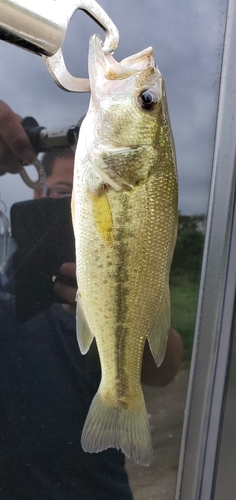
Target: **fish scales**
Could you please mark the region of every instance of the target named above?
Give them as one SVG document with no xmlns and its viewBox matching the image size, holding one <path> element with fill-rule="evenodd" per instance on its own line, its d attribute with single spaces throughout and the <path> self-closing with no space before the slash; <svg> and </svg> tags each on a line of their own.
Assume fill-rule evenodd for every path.
<svg viewBox="0 0 236 500">
<path fill-rule="evenodd" d="M 157 366 L 161 363 L 164 356 L 170 320 L 168 279 L 177 233 L 177 180 L 174 147 L 169 123 L 162 77 L 158 69 L 154 68 L 152 50 L 131 57 L 130 64 L 125 63 L 123 69 L 124 73 L 121 80 L 122 64 L 103 54 L 99 37 L 92 37 L 90 44 L 89 68 L 90 72 L 91 98 L 89 110 L 81 128 L 79 143 L 76 155 L 72 210 L 76 244 L 77 278 L 78 282 L 77 329 L 78 341 L 82 352 L 86 353 L 95 336 L 101 363 L 102 377 L 99 389 L 91 405 L 82 434 L 82 445 L 85 451 L 96 452 L 111 447 L 121 448 L 124 453 L 137 462 L 148 465 L 153 457 L 148 421 L 140 381 L 143 351 L 147 338 Z M 158 98 L 153 110 L 147 112 L 138 105 L 135 96 L 145 88 L 153 88 Z M 105 74 L 113 63 L 108 80 Z M 116 64 L 119 77 L 116 77 Z"/>
</svg>

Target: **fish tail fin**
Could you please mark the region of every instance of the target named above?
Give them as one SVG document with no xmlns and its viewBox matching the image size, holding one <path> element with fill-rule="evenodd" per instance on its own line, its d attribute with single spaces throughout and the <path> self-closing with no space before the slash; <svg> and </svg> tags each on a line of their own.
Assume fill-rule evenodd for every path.
<svg viewBox="0 0 236 500">
<path fill-rule="evenodd" d="M 100 391 L 97 392 L 91 404 L 84 426 L 81 439 L 81 443 L 85 452 L 99 452 L 111 447 L 119 448 L 129 458 L 135 462 L 148 466 L 152 460 L 152 448 L 149 424 L 143 395 L 140 387 L 140 395 L 138 403 L 134 409 L 116 404 L 112 406 L 107 404 L 102 397 Z"/>
</svg>

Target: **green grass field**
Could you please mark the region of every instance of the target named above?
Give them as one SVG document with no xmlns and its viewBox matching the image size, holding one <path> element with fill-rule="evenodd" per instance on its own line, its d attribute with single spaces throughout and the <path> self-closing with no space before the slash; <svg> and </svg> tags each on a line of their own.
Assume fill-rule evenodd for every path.
<svg viewBox="0 0 236 500">
<path fill-rule="evenodd" d="M 191 358 L 191 354 L 194 331 L 196 314 L 198 295 L 199 283 L 193 283 L 187 279 L 182 280 L 180 278 L 171 280 L 170 286 L 171 302 L 172 326 L 178 331 L 182 338 L 184 346 L 183 364 L 188 364 Z"/>
</svg>

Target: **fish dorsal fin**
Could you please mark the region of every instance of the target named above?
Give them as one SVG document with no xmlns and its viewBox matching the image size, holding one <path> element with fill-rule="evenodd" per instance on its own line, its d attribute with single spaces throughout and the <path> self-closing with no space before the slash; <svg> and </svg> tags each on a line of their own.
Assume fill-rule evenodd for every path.
<svg viewBox="0 0 236 500">
<path fill-rule="evenodd" d="M 168 336 L 168 332 L 171 324 L 170 309 L 170 297 L 169 286 L 167 285 L 166 289 L 163 296 L 160 312 L 154 327 L 148 337 L 149 346 L 154 359 L 158 368 L 160 366 L 164 358 Z"/>
<path fill-rule="evenodd" d="M 84 314 L 80 298 L 79 297 L 77 293 L 76 319 L 76 327 L 77 339 L 81 353 L 83 354 L 87 353 L 90 347 L 94 337 L 91 332 Z"/>
</svg>

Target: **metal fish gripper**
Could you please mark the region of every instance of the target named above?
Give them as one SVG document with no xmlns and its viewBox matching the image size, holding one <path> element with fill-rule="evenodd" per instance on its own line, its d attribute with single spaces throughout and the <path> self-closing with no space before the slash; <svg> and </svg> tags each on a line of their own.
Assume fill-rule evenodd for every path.
<svg viewBox="0 0 236 500">
<path fill-rule="evenodd" d="M 119 34 L 118 30 L 108 15 L 95 0 L 48 0 L 45 2 L 38 2 L 30 0 L 0 0 L 0 39 L 4 40 L 11 43 L 42 56 L 47 67 L 52 77 L 59 87 L 67 91 L 74 92 L 86 92 L 90 91 L 89 80 L 84 78 L 78 78 L 71 75 L 68 71 L 66 67 L 61 47 L 64 40 L 69 22 L 74 13 L 78 10 L 82 10 L 90 16 L 105 32 L 105 38 L 103 46 L 104 53 L 111 53 L 117 48 L 119 41 Z"/>
</svg>

